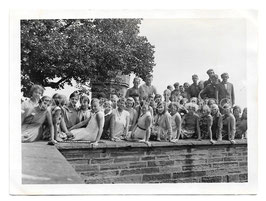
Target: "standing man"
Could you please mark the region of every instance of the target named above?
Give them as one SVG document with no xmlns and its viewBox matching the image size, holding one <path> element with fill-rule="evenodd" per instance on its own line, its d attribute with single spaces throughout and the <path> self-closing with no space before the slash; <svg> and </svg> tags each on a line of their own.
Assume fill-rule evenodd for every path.
<svg viewBox="0 0 266 201">
<path fill-rule="evenodd" d="M 192 78 L 193 84 L 190 85 L 188 89 L 188 97 L 189 101 L 192 97 L 197 97 L 197 99 L 200 91 L 200 89 L 198 85 L 198 75 L 194 74 L 193 76 L 192 74 Z"/>
<path fill-rule="evenodd" d="M 146 99 L 150 96 L 149 95 L 155 94 L 153 95 L 157 94 L 157 91 L 155 87 L 151 84 L 153 79 L 153 76 L 150 74 L 148 74 L 145 79 L 145 83 L 139 87 L 140 99 L 140 101 L 144 99 Z"/>
<path fill-rule="evenodd" d="M 209 84 L 211 84 L 211 77 L 215 74 L 213 69 L 209 69 L 208 71 L 207 69 L 207 73 L 209 77 L 209 79 L 208 80 L 204 82 L 204 88 Z"/>
<path fill-rule="evenodd" d="M 222 81 L 223 82 L 219 83 L 218 88 L 218 94 L 219 104 L 221 100 L 225 98 L 229 99 L 231 102 L 231 103 L 233 107 L 235 103 L 235 99 L 234 90 L 233 84 L 228 82 L 229 77 L 228 73 L 225 73 L 221 74 Z"/>
<path fill-rule="evenodd" d="M 211 98 L 216 100 L 217 102 L 218 100 L 218 83 L 219 85 L 218 79 L 218 75 L 215 74 L 211 76 L 211 83 L 209 84 L 199 93 L 199 97 L 204 100 L 206 98 L 210 99 Z"/>
<path fill-rule="evenodd" d="M 136 77 L 135 77 L 133 81 L 133 87 L 128 89 L 125 96 L 126 98 L 135 96 L 139 96 L 139 87 L 138 87 L 140 83 L 140 78 Z"/>
</svg>

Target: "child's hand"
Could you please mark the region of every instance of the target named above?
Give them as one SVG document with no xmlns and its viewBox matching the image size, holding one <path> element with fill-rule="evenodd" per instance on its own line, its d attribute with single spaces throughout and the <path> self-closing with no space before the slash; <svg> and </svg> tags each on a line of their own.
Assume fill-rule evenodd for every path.
<svg viewBox="0 0 266 201">
<path fill-rule="evenodd" d="M 200 138 L 196 139 L 199 141 L 202 141 L 202 139 Z"/>
<path fill-rule="evenodd" d="M 213 140 L 211 140 L 209 141 L 213 144 L 217 143 Z"/>
<path fill-rule="evenodd" d="M 231 144 L 236 144 L 235 140 L 230 140 Z"/>
<path fill-rule="evenodd" d="M 98 146 L 98 142 L 93 142 L 95 143 L 91 143 L 92 147 L 97 147 Z"/>
</svg>

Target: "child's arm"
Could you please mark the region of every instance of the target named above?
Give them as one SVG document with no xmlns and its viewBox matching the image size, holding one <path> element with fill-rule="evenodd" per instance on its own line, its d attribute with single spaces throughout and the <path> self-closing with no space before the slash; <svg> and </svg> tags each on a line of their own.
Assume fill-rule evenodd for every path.
<svg viewBox="0 0 266 201">
<path fill-rule="evenodd" d="M 55 139 L 55 134 L 54 136 L 55 132 L 54 134 L 54 128 L 53 124 L 52 117 L 51 113 L 48 111 L 46 115 L 47 121 L 50 129 L 51 137 L 51 141 L 54 141 Z"/>
<path fill-rule="evenodd" d="M 129 113 L 126 117 L 126 121 L 125 130 L 125 137 L 129 136 L 128 135 L 129 125 L 130 118 Z"/>
<path fill-rule="evenodd" d="M 74 129 L 80 128 L 87 124 L 88 124 L 88 123 L 90 119 L 89 117 L 88 119 L 86 119 L 83 121 L 73 126 L 69 129 L 70 131 Z"/>
<path fill-rule="evenodd" d="M 111 116 L 110 125 L 110 132 L 111 140 L 115 139 L 114 138 L 113 134 L 114 135 L 115 118 L 115 116 L 112 112 Z"/>
<path fill-rule="evenodd" d="M 173 139 L 172 138 L 172 128 L 171 121 L 171 117 L 169 113 L 166 114 L 168 114 L 166 118 L 166 124 L 168 136 L 170 137 L 169 140 Z"/>
<path fill-rule="evenodd" d="M 231 115 L 230 120 L 230 131 L 229 135 L 231 140 L 234 140 L 235 139 L 236 125 L 236 121 L 233 115 Z"/>
<path fill-rule="evenodd" d="M 133 129 L 135 126 L 137 122 L 137 112 L 134 108 L 133 112 L 134 110 L 133 114 L 134 112 L 132 124 L 130 129 L 133 131 Z"/>
<path fill-rule="evenodd" d="M 99 130 L 98 131 L 95 143 L 96 146 L 99 141 L 101 137 L 103 131 L 104 121 L 104 117 L 103 113 L 99 112 L 96 114 L 96 119 Z"/>
<path fill-rule="evenodd" d="M 218 120 L 218 139 L 219 141 L 222 140 L 222 131 L 223 125 L 222 116 L 220 116 Z"/>
<path fill-rule="evenodd" d="M 147 116 L 145 120 L 145 123 L 146 135 L 144 140 L 147 142 L 149 141 L 150 135 L 150 128 L 152 123 L 152 119 L 151 116 Z"/>
<path fill-rule="evenodd" d="M 210 141 L 213 142 L 212 135 L 212 129 L 211 129 L 213 121 L 212 116 L 209 115 L 208 120 L 207 118 L 208 122 L 207 120 L 208 132 L 210 137 Z"/>
<path fill-rule="evenodd" d="M 175 122 L 177 126 L 177 134 L 176 139 L 179 140 L 181 132 L 181 116 L 179 115 L 177 115 L 175 119 Z"/>
<path fill-rule="evenodd" d="M 198 140 L 201 140 L 201 133 L 199 123 L 199 119 L 197 116 L 196 123 L 196 127 L 198 136 Z"/>
</svg>

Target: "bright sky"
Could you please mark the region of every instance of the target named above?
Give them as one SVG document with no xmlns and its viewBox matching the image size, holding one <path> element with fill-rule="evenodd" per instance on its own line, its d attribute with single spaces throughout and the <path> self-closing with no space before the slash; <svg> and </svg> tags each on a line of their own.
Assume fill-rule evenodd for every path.
<svg viewBox="0 0 266 201">
<path fill-rule="evenodd" d="M 209 76 L 205 73 L 209 68 L 213 68 L 215 72 L 220 76 L 223 72 L 228 72 L 230 77 L 229 82 L 233 83 L 235 89 L 236 103 L 242 107 L 246 107 L 246 25 L 245 20 L 239 19 L 202 19 L 144 19 L 140 27 L 140 35 L 146 36 L 151 44 L 155 46 L 155 65 L 153 74 L 154 78 L 153 83 L 157 88 L 158 92 L 162 94 L 167 85 L 172 85 L 176 82 L 182 83 L 187 82 L 192 83 L 191 74 L 197 74 L 200 80 L 207 80 Z M 76 89 L 66 86 L 64 90 L 59 91 L 68 96 Z M 51 89 L 47 89 L 45 94 L 52 95 L 55 91 Z M 134 76 L 131 76 L 130 87 L 132 86 L 132 80 Z"/>
</svg>

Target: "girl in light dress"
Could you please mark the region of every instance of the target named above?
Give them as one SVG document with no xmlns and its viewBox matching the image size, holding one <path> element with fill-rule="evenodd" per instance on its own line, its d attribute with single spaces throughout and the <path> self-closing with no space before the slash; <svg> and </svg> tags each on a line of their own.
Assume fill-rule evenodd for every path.
<svg viewBox="0 0 266 201">
<path fill-rule="evenodd" d="M 33 109 L 37 106 L 39 105 L 39 101 L 44 92 L 44 88 L 42 86 L 38 85 L 33 85 L 30 90 L 30 95 L 31 95 L 30 99 L 24 101 L 21 105 L 21 119 L 23 123 L 25 117 L 29 114 L 30 114 Z"/>
<path fill-rule="evenodd" d="M 129 126 L 130 116 L 129 112 L 125 110 L 125 106 L 126 100 L 125 98 L 120 98 L 117 102 L 117 108 L 112 111 L 111 125 L 110 129 L 111 133 L 111 140 L 114 141 L 119 141 L 126 138 L 128 136 L 128 132 Z"/>
<path fill-rule="evenodd" d="M 128 136 L 128 140 L 136 140 L 140 142 L 142 142 L 148 145 L 148 146 L 152 146 L 151 145 L 149 141 L 152 123 L 152 117 L 151 113 L 149 109 L 149 102 L 143 101 L 141 101 L 140 106 L 141 110 L 140 115 L 137 122 L 134 127 L 129 137 Z"/>
<path fill-rule="evenodd" d="M 88 96 L 86 95 L 82 95 L 80 98 L 80 107 L 78 111 L 78 115 L 79 119 L 80 122 L 85 120 L 86 119 L 90 118 L 91 114 L 91 111 L 89 109 L 89 103 L 90 101 Z"/>
<path fill-rule="evenodd" d="M 175 143 L 179 140 L 181 132 L 181 122 L 182 122 L 180 114 L 178 112 L 179 104 L 176 102 L 171 102 L 171 105 L 170 103 L 169 107 L 171 118 L 172 134 L 171 140 L 170 141 Z"/>
<path fill-rule="evenodd" d="M 134 99 L 132 97 L 128 97 L 126 100 L 126 105 L 125 110 L 129 112 L 130 116 L 129 117 L 129 131 L 130 133 L 133 129 L 136 123 L 137 119 L 137 112 L 134 108 Z"/>
<path fill-rule="evenodd" d="M 83 121 L 70 128 L 70 130 L 73 134 L 74 136 L 73 140 L 80 141 L 82 140 L 87 141 L 91 141 L 93 146 L 97 146 L 102 134 L 104 125 L 104 113 L 101 109 L 100 106 L 99 99 L 93 99 L 91 104 L 92 106 L 92 113 L 90 117 L 91 118 L 86 119 Z M 87 126 L 85 128 L 81 128 L 85 125 Z"/>
<path fill-rule="evenodd" d="M 169 141 L 172 139 L 172 129 L 171 120 L 171 116 L 167 110 L 166 104 L 162 102 L 161 102 L 157 104 L 157 113 L 154 118 L 154 124 L 152 129 L 153 133 L 157 138 L 157 141 L 162 141 L 160 140 Z"/>
<path fill-rule="evenodd" d="M 49 127 L 51 135 L 51 141 L 55 143 L 56 143 L 54 139 L 54 128 L 53 126 L 51 114 L 49 110 L 47 109 L 51 103 L 51 98 L 47 96 L 43 96 L 39 101 L 39 104 L 26 113 L 26 114 L 22 120 L 22 128 L 21 126 L 22 132 L 22 142 L 31 142 L 39 140 L 41 140 L 43 136 L 42 130 L 42 126 L 45 121 L 46 120 L 47 120 Z"/>
</svg>

